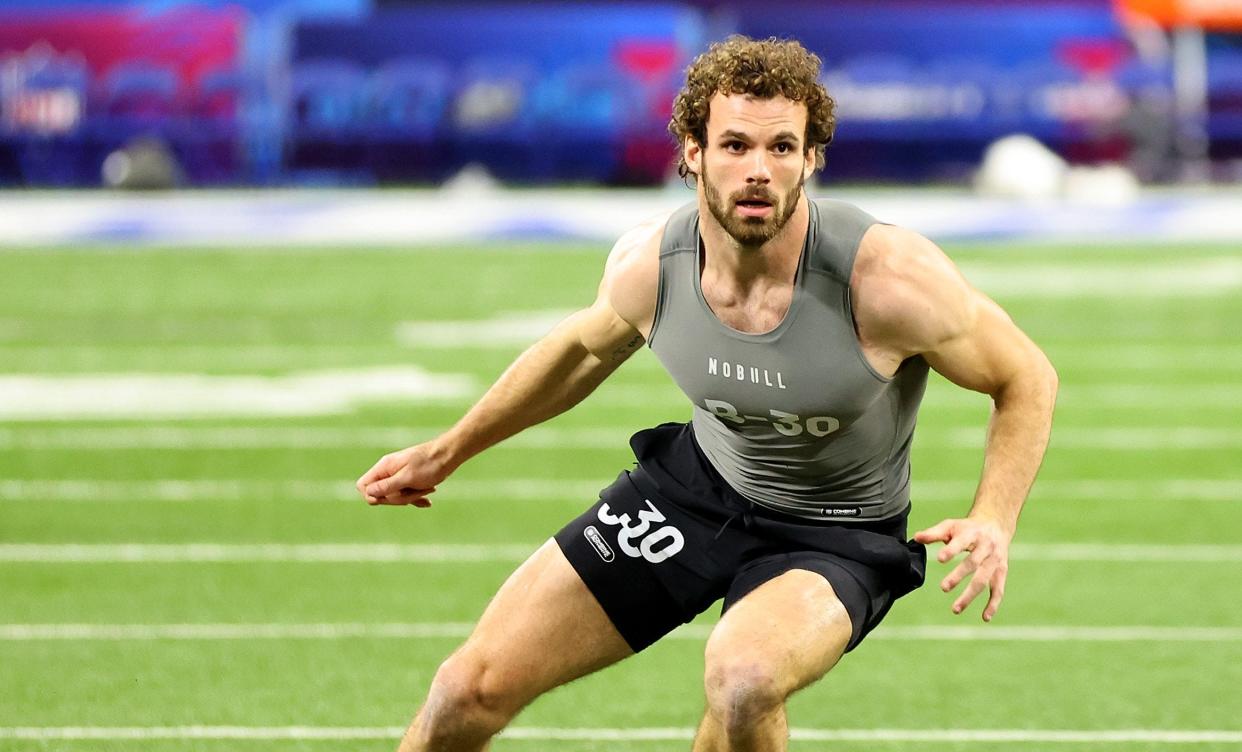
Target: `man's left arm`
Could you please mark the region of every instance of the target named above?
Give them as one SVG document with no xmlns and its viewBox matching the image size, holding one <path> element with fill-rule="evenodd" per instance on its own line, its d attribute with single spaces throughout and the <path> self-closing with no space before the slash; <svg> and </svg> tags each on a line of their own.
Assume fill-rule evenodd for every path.
<svg viewBox="0 0 1242 752">
<path fill-rule="evenodd" d="M 989 622 L 1001 603 L 1008 566 L 1008 548 L 1016 530 L 1019 514 L 1040 466 L 1049 439 L 1058 376 L 1042 351 L 1020 330 L 997 304 L 973 290 L 975 312 L 973 325 L 958 336 L 923 354 L 930 366 L 956 384 L 992 396 L 993 408 L 986 435 L 983 469 L 970 512 L 964 519 L 948 519 L 915 534 L 916 542 L 946 542 L 936 559 L 944 564 L 963 552 L 970 552 L 940 583 L 945 593 L 953 590 L 968 575 L 974 574 L 952 606 L 954 613 L 961 613 L 986 586 L 991 594 L 982 615 Z"/>
<path fill-rule="evenodd" d="M 947 519 L 914 535 L 920 543 L 945 542 L 936 559 L 945 564 L 964 551 L 969 554 L 941 581 L 941 588 L 948 593 L 974 573 L 951 609 L 959 614 L 987 587 L 990 593 L 982 618 L 990 622 L 1001 602 L 1008 568 L 1008 552 L 1022 507 L 1042 461 L 1049 438 L 1058 377 L 1047 357 L 997 304 L 969 285 L 940 249 L 918 234 L 888 227 L 886 242 L 900 261 L 896 299 L 907 301 L 899 318 L 906 320 L 910 351 L 920 353 L 932 368 L 959 386 L 990 395 L 994 405 L 987 431 L 982 474 L 969 512 L 965 518 Z"/>
</svg>

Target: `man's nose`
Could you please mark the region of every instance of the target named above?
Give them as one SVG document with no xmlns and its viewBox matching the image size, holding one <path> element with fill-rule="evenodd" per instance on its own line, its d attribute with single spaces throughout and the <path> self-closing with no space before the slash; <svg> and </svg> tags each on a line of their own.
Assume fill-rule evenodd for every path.
<svg viewBox="0 0 1242 752">
<path fill-rule="evenodd" d="M 755 151 L 748 167 L 747 182 L 754 184 L 768 184 L 771 180 L 771 168 L 768 155 L 762 150 L 755 150 Z"/>
</svg>

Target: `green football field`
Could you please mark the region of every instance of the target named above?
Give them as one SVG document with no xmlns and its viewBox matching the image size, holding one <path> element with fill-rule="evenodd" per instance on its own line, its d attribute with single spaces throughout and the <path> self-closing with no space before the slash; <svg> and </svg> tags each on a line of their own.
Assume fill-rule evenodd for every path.
<svg viewBox="0 0 1242 752">
<path fill-rule="evenodd" d="M 606 248 L 569 245 L 427 250 L 45 250 L 0 252 L 0 750 L 391 750 L 443 658 L 462 639 L 506 574 L 632 461 L 624 439 L 636 428 L 688 417 L 689 408 L 648 351 L 640 352 L 583 405 L 465 465 L 437 494 L 431 510 L 367 508 L 351 485 L 379 456 L 445 429 L 524 347 L 564 312 L 591 302 Z M 992 625 L 980 622 L 981 601 L 957 618 L 935 584 L 949 569 L 932 563 L 928 586 L 899 602 L 885 624 L 819 684 L 794 697 L 789 713 L 796 750 L 1239 750 L 1242 738 L 1242 254 L 1225 246 L 948 246 L 969 278 L 1003 304 L 1059 366 L 1062 388 L 1051 449 L 1019 527 L 1005 603 Z M 494 746 L 499 751 L 685 749 L 702 707 L 702 647 L 714 610 L 649 651 L 536 701 Z M 979 468 L 988 400 L 932 377 L 916 436 L 911 530 L 966 512 Z"/>
</svg>

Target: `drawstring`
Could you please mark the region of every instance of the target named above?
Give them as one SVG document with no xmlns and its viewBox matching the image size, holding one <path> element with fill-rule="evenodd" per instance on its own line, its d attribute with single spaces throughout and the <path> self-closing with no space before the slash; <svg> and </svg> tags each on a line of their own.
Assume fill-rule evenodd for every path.
<svg viewBox="0 0 1242 752">
<path fill-rule="evenodd" d="M 742 521 L 743 530 L 750 530 L 753 524 L 753 510 L 756 503 L 746 498 L 744 507 L 725 520 L 714 536 L 712 541 L 717 541 L 729 526 L 732 523 L 740 517 Z"/>
</svg>

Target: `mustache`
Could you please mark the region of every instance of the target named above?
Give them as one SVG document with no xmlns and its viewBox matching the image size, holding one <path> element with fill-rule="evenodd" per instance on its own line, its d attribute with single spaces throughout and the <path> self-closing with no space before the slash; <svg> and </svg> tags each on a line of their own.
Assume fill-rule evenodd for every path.
<svg viewBox="0 0 1242 752">
<path fill-rule="evenodd" d="M 733 202 L 746 201 L 761 201 L 775 205 L 777 202 L 777 197 L 772 193 L 765 189 L 760 188 L 758 189 L 750 189 L 733 193 L 730 198 Z"/>
</svg>

